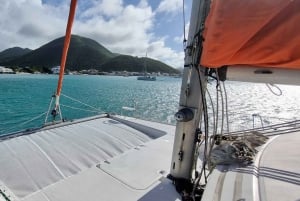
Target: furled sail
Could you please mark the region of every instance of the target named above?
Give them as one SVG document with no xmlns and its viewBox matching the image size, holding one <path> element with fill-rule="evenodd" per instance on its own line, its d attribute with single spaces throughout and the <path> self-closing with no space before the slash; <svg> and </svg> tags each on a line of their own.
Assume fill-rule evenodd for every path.
<svg viewBox="0 0 300 201">
<path fill-rule="evenodd" d="M 224 66 L 245 65 L 249 66 L 294 69 L 300 69 L 300 26 L 298 26 L 300 19 L 300 0 L 211 0 L 210 11 L 205 22 L 203 49 L 200 62 L 202 66 L 213 68 L 218 68 Z"/>
</svg>

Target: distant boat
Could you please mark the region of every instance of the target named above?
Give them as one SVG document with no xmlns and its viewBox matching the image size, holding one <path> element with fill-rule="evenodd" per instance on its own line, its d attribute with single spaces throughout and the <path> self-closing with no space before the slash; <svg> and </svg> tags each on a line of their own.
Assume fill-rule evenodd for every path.
<svg viewBox="0 0 300 201">
<path fill-rule="evenodd" d="M 147 53 L 146 51 L 146 56 L 144 64 L 144 74 L 143 76 L 139 76 L 138 75 L 137 80 L 150 81 L 156 81 L 156 77 L 155 76 L 151 76 L 147 75 L 147 65 L 146 60 L 147 62 L 146 58 L 147 60 Z"/>
<path fill-rule="evenodd" d="M 144 75 L 146 76 L 141 76 L 137 77 L 137 80 L 151 81 L 156 81 L 156 77 L 154 76 L 148 76 Z"/>
</svg>

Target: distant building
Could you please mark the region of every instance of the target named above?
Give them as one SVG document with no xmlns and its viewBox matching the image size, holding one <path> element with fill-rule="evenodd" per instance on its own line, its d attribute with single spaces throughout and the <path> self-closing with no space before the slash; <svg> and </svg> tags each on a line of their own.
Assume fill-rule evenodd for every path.
<svg viewBox="0 0 300 201">
<path fill-rule="evenodd" d="M 12 69 L 4 67 L 5 66 L 0 66 L 0 74 L 13 74 L 14 72 Z"/>
<path fill-rule="evenodd" d="M 60 66 L 56 66 L 52 68 L 51 69 L 52 73 L 55 74 L 59 74 L 60 70 Z"/>
</svg>

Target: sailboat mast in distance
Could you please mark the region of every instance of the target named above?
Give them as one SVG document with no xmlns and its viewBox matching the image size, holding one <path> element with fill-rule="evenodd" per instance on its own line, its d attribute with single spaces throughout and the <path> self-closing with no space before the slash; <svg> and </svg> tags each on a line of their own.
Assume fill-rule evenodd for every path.
<svg viewBox="0 0 300 201">
<path fill-rule="evenodd" d="M 144 69 L 143 76 L 139 76 L 138 75 L 137 80 L 152 81 L 156 81 L 156 77 L 154 76 L 152 76 L 148 75 L 147 68 L 147 50 L 146 52 L 146 57 L 144 59 Z"/>
</svg>

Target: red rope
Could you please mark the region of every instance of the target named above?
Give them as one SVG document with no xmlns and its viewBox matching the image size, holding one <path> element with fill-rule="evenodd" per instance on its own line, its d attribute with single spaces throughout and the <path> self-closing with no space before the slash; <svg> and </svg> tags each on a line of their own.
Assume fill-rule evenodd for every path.
<svg viewBox="0 0 300 201">
<path fill-rule="evenodd" d="M 64 45 L 62 55 L 60 67 L 60 71 L 58 83 L 57 87 L 56 96 L 60 96 L 62 85 L 66 61 L 71 38 L 71 31 L 75 15 L 76 6 L 77 4 L 77 0 L 71 0 L 70 9 L 69 13 L 68 22 L 66 30 Z"/>
</svg>

